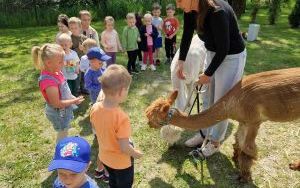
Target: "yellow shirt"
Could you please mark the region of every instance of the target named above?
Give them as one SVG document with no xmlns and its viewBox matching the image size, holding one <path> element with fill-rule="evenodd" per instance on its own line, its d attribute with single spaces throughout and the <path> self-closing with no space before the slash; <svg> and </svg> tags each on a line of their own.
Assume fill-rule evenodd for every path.
<svg viewBox="0 0 300 188">
<path fill-rule="evenodd" d="M 99 153 L 98 155 L 100 160 L 106 165 L 114 169 L 124 169 L 130 167 L 131 163 L 130 156 L 122 152 L 118 143 L 118 139 L 128 138 L 129 140 L 131 133 L 131 128 L 129 118 L 127 114 L 119 107 L 113 108 L 104 108 L 101 103 L 97 102 L 99 103 L 94 104 L 91 110 L 90 116 L 90 120 L 95 129 L 97 137 L 99 148 Z"/>
</svg>

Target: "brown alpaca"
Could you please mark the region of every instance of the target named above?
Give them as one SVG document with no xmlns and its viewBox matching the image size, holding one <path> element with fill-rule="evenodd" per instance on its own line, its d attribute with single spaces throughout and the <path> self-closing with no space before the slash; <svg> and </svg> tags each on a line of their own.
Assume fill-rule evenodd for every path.
<svg viewBox="0 0 300 188">
<path fill-rule="evenodd" d="M 149 126 L 153 128 L 161 128 L 163 124 L 168 123 L 185 129 L 196 130 L 209 127 L 217 123 L 226 119 L 232 119 L 239 122 L 239 126 L 235 136 L 236 143 L 233 145 L 234 151 L 233 159 L 236 165 L 240 170 L 240 181 L 247 181 L 251 180 L 251 173 L 250 169 L 254 161 L 257 157 L 257 151 L 255 141 L 260 124 L 268 120 L 276 122 L 283 122 L 292 121 L 300 118 L 300 68 L 285 69 L 271 71 L 250 75 L 245 77 L 239 82 L 223 97 L 207 110 L 195 115 L 188 116 L 177 109 L 170 110 L 170 107 L 174 102 L 177 96 L 177 91 L 173 92 L 167 100 L 160 98 L 153 102 L 146 110 L 146 115 L 149 121 Z M 174 114 L 170 116 L 170 111 Z"/>
<path fill-rule="evenodd" d="M 295 170 L 296 170 L 300 171 L 300 160 L 298 161 L 297 161 L 293 163 L 289 164 L 290 169 Z"/>
</svg>

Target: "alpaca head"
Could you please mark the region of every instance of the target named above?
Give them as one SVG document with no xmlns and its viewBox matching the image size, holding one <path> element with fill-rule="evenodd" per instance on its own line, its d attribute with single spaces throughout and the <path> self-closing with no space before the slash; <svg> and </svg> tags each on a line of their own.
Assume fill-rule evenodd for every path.
<svg viewBox="0 0 300 188">
<path fill-rule="evenodd" d="M 163 122 L 166 122 L 169 110 L 171 106 L 174 102 L 178 94 L 178 91 L 175 91 L 171 93 L 171 94 L 167 99 L 161 98 L 155 100 L 146 110 L 146 116 L 148 119 L 148 125 L 152 128 L 160 128 L 163 126 Z"/>
</svg>

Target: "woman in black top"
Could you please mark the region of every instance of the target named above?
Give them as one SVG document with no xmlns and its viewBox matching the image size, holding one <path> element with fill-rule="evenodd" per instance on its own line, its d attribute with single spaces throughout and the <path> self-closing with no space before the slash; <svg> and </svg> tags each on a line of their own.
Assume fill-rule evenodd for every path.
<svg viewBox="0 0 300 188">
<path fill-rule="evenodd" d="M 204 109 L 206 109 L 227 93 L 242 77 L 246 59 L 246 54 L 245 45 L 239 30 L 237 20 L 234 12 L 228 3 L 223 0 L 199 0 L 198 10 L 192 10 L 188 12 L 184 12 L 184 29 L 180 49 L 180 54 L 177 66 L 177 76 L 181 79 L 185 78 L 183 67 L 183 64 L 186 58 L 194 31 L 196 30 L 201 40 L 203 40 L 207 51 L 206 64 L 204 73 L 199 75 L 198 84 L 208 84 L 208 88 L 203 97 Z M 205 134 L 209 134 L 210 142 L 202 149 L 202 153 L 207 157 L 219 151 L 220 144 L 224 139 L 228 124 L 228 121 L 223 121 L 206 130 L 202 130 Z M 186 142 L 186 146 L 194 146 L 200 144 L 203 140 L 199 133 L 194 137 Z M 186 0 L 190 2 L 194 0 Z"/>
</svg>

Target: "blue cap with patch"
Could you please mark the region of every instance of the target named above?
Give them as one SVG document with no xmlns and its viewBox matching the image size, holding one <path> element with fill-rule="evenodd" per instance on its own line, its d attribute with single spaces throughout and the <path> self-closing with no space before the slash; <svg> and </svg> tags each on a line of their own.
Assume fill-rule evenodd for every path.
<svg viewBox="0 0 300 188">
<path fill-rule="evenodd" d="M 93 59 L 95 58 L 101 61 L 106 61 L 110 59 L 111 59 L 111 57 L 107 55 L 106 54 L 101 48 L 97 47 L 92 47 L 94 48 L 90 48 L 87 53 L 88 60 L 89 59 Z"/>
<path fill-rule="evenodd" d="M 80 137 L 67 137 L 62 139 L 57 143 L 55 151 L 54 157 L 48 168 L 49 172 L 58 169 L 64 169 L 72 171 L 76 173 L 80 173 L 84 171 L 86 169 L 90 162 L 90 158 L 91 150 L 89 143 L 84 139 Z"/>
</svg>

